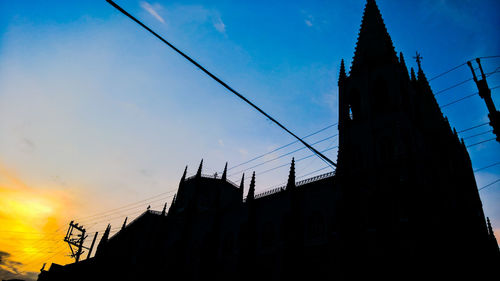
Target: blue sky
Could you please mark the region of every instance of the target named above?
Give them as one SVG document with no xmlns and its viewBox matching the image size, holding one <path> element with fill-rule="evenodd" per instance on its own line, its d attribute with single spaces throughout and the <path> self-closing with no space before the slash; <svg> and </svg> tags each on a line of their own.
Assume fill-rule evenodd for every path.
<svg viewBox="0 0 500 281">
<path fill-rule="evenodd" d="M 75 207 L 67 213 L 76 216 L 106 210 L 169 190 L 174 190 L 186 163 L 190 174 L 194 173 L 201 158 L 205 159 L 204 173 L 211 174 L 222 169 L 226 160 L 232 166 L 292 141 L 288 135 L 225 90 L 104 1 L 0 1 L 0 149 L 1 165 L 33 189 L 62 190 L 73 195 Z M 351 63 L 365 0 L 347 1 L 161 1 L 116 0 L 116 2 L 249 98 L 299 135 L 307 135 L 337 121 L 337 76 L 341 58 Z M 378 4 L 397 51 L 404 52 L 408 66 L 417 66 L 412 58 L 417 50 L 423 55 L 423 68 L 429 78 L 475 57 L 500 55 L 500 40 L 498 34 L 500 2 L 492 0 L 468 1 L 439 0 L 405 1 L 378 0 Z M 487 121 L 485 104 L 476 96 L 442 109 L 453 127 L 461 130 Z M 290 161 L 291 155 L 257 168 L 257 192 L 286 181 L 287 167 L 260 175 L 262 171 Z M 469 148 L 473 166 L 478 168 L 497 162 L 500 154 L 500 144 L 493 141 Z M 499 183 L 481 192 L 486 214 L 492 217 L 496 227 L 500 227 L 500 187 Z M 430 83 L 435 92 L 469 78 L 471 71 L 463 67 Z M 469 82 L 438 95 L 437 100 L 442 105 L 477 91 L 473 82 Z M 500 178 L 500 165 L 475 173 L 479 187 Z M 309 158 L 296 164 L 298 177 L 323 167 L 321 160 Z M 486 72 L 491 72 L 500 66 L 500 59 L 489 59 L 482 62 Z M 337 133 L 333 128 L 310 138 L 314 142 Z M 491 87 L 500 85 L 500 72 L 487 78 Z M 470 144 L 493 137 L 490 133 L 465 140 Z M 335 138 L 318 144 L 319 150 L 336 146 Z M 461 134 L 465 137 L 490 129 L 486 126 Z M 295 145 L 265 158 L 269 159 L 300 147 Z M 305 149 L 293 155 L 298 158 L 310 155 Z M 325 153 L 336 160 L 336 149 Z M 498 105 L 498 90 L 493 91 L 494 102 Z M 241 172 L 229 178 L 239 182 Z"/>
</svg>

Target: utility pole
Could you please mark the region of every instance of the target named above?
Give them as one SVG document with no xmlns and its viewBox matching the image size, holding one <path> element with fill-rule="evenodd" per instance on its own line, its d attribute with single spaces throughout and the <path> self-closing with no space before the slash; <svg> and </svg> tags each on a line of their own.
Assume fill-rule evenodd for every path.
<svg viewBox="0 0 500 281">
<path fill-rule="evenodd" d="M 90 249 L 88 248 L 83 246 L 84 241 L 86 238 L 86 230 L 82 227 L 84 226 L 79 226 L 77 222 L 75 225 L 74 221 L 71 221 L 66 235 L 64 239 L 65 242 L 67 242 L 70 248 L 71 252 L 71 257 L 75 258 L 75 263 L 78 263 L 80 259 L 80 256 L 84 253 L 84 249 Z M 79 234 L 74 234 L 73 231 L 77 231 L 81 233 Z M 94 242 L 96 237 L 95 235 L 94 240 Z"/>
<path fill-rule="evenodd" d="M 490 120 L 489 124 L 493 128 L 493 132 L 496 136 L 496 140 L 500 143 L 500 112 L 496 110 L 496 108 L 491 97 L 491 91 L 487 83 L 486 79 L 486 75 L 485 75 L 479 58 L 476 58 L 476 63 L 478 64 L 481 74 L 481 80 L 478 80 L 471 62 L 469 60 L 467 63 L 471 70 L 473 75 L 473 79 L 477 86 L 479 93 L 479 95 L 485 102 L 489 113 L 488 116 Z"/>
</svg>

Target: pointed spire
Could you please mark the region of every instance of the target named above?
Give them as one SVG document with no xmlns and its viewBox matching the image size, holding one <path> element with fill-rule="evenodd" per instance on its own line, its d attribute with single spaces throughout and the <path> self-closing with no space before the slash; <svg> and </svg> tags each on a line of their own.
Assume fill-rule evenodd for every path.
<svg viewBox="0 0 500 281">
<path fill-rule="evenodd" d="M 128 217 L 126 217 L 123 223 L 121 230 L 123 230 L 126 226 L 127 221 Z"/>
<path fill-rule="evenodd" d="M 416 78 L 415 73 L 413 67 L 411 69 L 411 78 L 410 78 L 412 82 L 416 82 Z"/>
<path fill-rule="evenodd" d="M 180 183 L 181 184 L 185 181 L 186 177 L 187 171 L 188 166 L 186 165 L 185 169 L 181 178 Z"/>
<path fill-rule="evenodd" d="M 430 91 L 430 85 L 423 71 L 421 66 L 422 56 L 417 52 L 416 51 L 416 56 L 414 57 L 416 60 L 418 67 L 417 79 L 419 83 L 421 83 L 424 87 L 425 88 Z"/>
<path fill-rule="evenodd" d="M 363 16 L 360 30 L 351 69 L 351 73 L 357 72 L 363 65 L 385 64 L 389 63 L 390 64 L 399 62 L 391 39 L 388 33 L 381 14 L 376 4 L 375 0 L 367 0 Z"/>
<path fill-rule="evenodd" d="M 245 175 L 243 172 L 242 178 L 240 184 L 240 188 L 241 198 L 243 201 L 244 191 L 244 181 Z"/>
<path fill-rule="evenodd" d="M 288 180 L 286 187 L 286 190 L 291 190 L 295 188 L 295 162 L 293 157 L 292 159 Z"/>
<path fill-rule="evenodd" d="M 174 194 L 173 198 L 171 202 L 171 204 L 169 208 L 168 214 L 170 215 L 172 212 L 170 211 L 172 211 L 176 201 L 176 198 L 177 194 Z"/>
<path fill-rule="evenodd" d="M 201 178 L 202 170 L 203 163 L 203 159 L 202 159 L 199 166 L 198 170 L 196 174 L 196 178 Z"/>
<path fill-rule="evenodd" d="M 167 203 L 165 202 L 161 215 L 161 216 L 165 216 L 166 213 Z"/>
<path fill-rule="evenodd" d="M 227 167 L 228 163 L 226 162 L 223 173 L 221 179 L 222 181 L 226 181 L 227 175 Z"/>
<path fill-rule="evenodd" d="M 108 224 L 106 229 L 101 239 L 101 243 L 104 239 L 106 243 L 109 238 L 110 230 L 111 230 L 111 226 L 112 225 Z"/>
<path fill-rule="evenodd" d="M 102 252 L 106 245 L 109 238 L 110 230 L 111 230 L 111 226 L 109 223 L 98 245 L 96 250 L 96 254 L 94 255 L 98 256 L 102 254 Z"/>
<path fill-rule="evenodd" d="M 344 82 L 346 78 L 346 74 L 344 61 L 342 58 L 341 62 L 339 76 L 338 80 L 338 84 L 339 86 Z"/>
<path fill-rule="evenodd" d="M 250 201 L 254 200 L 255 196 L 255 173 L 254 171 L 251 180 L 247 197 L 247 202 Z"/>
</svg>

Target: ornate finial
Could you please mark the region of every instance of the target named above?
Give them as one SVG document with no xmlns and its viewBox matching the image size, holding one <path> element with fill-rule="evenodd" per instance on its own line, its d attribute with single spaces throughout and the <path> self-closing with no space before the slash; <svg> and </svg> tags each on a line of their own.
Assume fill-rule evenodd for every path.
<svg viewBox="0 0 500 281">
<path fill-rule="evenodd" d="M 286 190 L 290 190 L 294 188 L 295 188 L 295 162 L 293 157 L 292 159 L 288 180 L 286 187 Z"/>
<path fill-rule="evenodd" d="M 421 71 L 421 61 L 423 58 L 417 50 L 416 55 L 416 56 L 412 58 L 416 59 L 416 60 L 418 67 L 419 71 Z"/>
<path fill-rule="evenodd" d="M 227 175 L 227 167 L 228 163 L 226 162 L 223 173 L 221 179 L 222 181 L 226 181 Z"/>
<path fill-rule="evenodd" d="M 196 178 L 200 178 L 202 173 L 203 159 L 202 159 L 199 166 L 196 176 Z"/>
</svg>

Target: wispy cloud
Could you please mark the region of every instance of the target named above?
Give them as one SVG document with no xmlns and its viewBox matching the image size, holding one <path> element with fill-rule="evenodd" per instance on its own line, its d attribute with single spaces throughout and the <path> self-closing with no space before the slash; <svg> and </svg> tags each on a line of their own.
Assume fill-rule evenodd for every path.
<svg viewBox="0 0 500 281">
<path fill-rule="evenodd" d="M 313 15 L 304 10 L 301 10 L 301 14 L 305 17 L 304 22 L 308 27 L 313 27 L 315 24 L 315 19 Z"/>
<path fill-rule="evenodd" d="M 225 33 L 226 29 L 226 27 L 220 16 L 216 15 L 212 18 L 213 25 L 217 31 L 221 33 Z"/>
<path fill-rule="evenodd" d="M 152 5 L 147 2 L 143 1 L 142 3 L 141 1 L 141 7 L 154 17 L 159 21 L 162 23 L 165 23 L 165 20 L 161 17 L 157 11 L 157 8 L 155 10 L 155 7 L 160 7 L 159 6 L 157 3 L 154 8 Z"/>
</svg>

